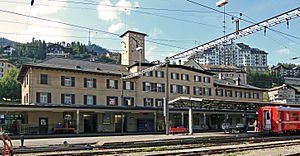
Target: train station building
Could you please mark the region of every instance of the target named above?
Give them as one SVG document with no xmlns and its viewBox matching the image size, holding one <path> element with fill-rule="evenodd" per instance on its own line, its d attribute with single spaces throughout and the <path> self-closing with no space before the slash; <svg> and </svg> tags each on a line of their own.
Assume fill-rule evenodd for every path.
<svg viewBox="0 0 300 156">
<path fill-rule="evenodd" d="M 242 122 L 246 112 L 250 120 L 255 118 L 256 111 L 263 103 L 263 94 L 265 90 L 243 83 L 239 78 L 231 79 L 191 66 L 170 63 L 167 74 L 164 66 L 155 71 L 148 72 L 143 75 L 130 79 L 120 79 L 130 74 L 155 65 L 155 63 L 145 63 L 145 46 L 144 39 L 146 34 L 131 31 L 127 31 L 121 37 L 122 54 L 121 65 L 100 63 L 78 60 L 59 58 L 53 58 L 40 62 L 23 65 L 19 74 L 19 79 L 22 85 L 22 103 L 14 105 L 1 105 L 0 116 L 0 125 L 6 130 L 16 134 L 45 134 L 58 133 L 67 131 L 77 133 L 120 133 L 143 132 L 162 132 L 166 129 L 163 114 L 164 99 L 166 91 L 169 90 L 170 127 L 188 127 L 189 121 L 189 109 L 192 108 L 193 129 L 201 131 L 212 130 L 220 130 L 225 119 L 232 125 Z M 168 80 L 166 78 L 168 73 Z"/>
</svg>

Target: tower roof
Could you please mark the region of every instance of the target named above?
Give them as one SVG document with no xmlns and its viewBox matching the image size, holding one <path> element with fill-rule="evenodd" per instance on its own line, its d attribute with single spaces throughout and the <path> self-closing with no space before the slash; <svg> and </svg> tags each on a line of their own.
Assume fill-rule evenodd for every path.
<svg viewBox="0 0 300 156">
<path fill-rule="evenodd" d="M 121 35 L 119 36 L 122 37 L 124 36 L 128 33 L 134 33 L 139 34 L 145 36 L 146 36 L 148 35 L 140 32 L 138 32 L 129 30 L 127 31 Z"/>
</svg>

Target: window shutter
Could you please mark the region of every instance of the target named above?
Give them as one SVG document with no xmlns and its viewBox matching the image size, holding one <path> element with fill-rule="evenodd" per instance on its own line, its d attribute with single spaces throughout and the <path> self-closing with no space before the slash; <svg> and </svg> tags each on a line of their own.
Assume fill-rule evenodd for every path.
<svg viewBox="0 0 300 156">
<path fill-rule="evenodd" d="M 150 71 L 150 75 L 152 78 L 153 74 L 153 71 Z"/>
<path fill-rule="evenodd" d="M 196 87 L 193 87 L 193 94 L 196 95 Z"/>
<path fill-rule="evenodd" d="M 72 102 L 71 100 L 72 104 L 75 104 L 75 94 L 71 94 L 71 98 Z"/>
<path fill-rule="evenodd" d="M 40 103 L 40 93 L 38 91 L 36 94 L 36 102 L 39 103 Z"/>
<path fill-rule="evenodd" d="M 210 83 L 210 78 L 208 76 L 208 83 Z"/>
<path fill-rule="evenodd" d="M 143 87 L 143 91 L 147 90 L 146 89 L 145 82 L 143 82 L 143 86 L 141 87 Z"/>
<path fill-rule="evenodd" d="M 183 80 L 183 74 L 181 74 L 181 80 Z"/>
<path fill-rule="evenodd" d="M 109 79 L 107 79 L 107 88 L 109 88 Z"/>
<path fill-rule="evenodd" d="M 155 71 L 155 77 L 159 76 L 158 75 L 158 71 Z"/>
<path fill-rule="evenodd" d="M 84 78 L 84 86 L 86 89 L 87 85 L 87 78 Z"/>
<path fill-rule="evenodd" d="M 176 79 L 179 80 L 179 74 L 177 72 L 176 76 Z"/>
<path fill-rule="evenodd" d="M 84 105 L 88 104 L 87 103 L 87 95 L 84 95 Z"/>
<path fill-rule="evenodd" d="M 194 75 L 194 81 L 196 81 L 196 75 Z"/>
<path fill-rule="evenodd" d="M 152 83 L 154 84 L 153 87 L 154 85 L 153 90 L 155 92 L 157 92 L 157 83 Z"/>
<path fill-rule="evenodd" d="M 187 75 L 187 79 L 189 82 L 189 75 L 187 73 L 186 77 Z"/>
<path fill-rule="evenodd" d="M 49 103 L 53 102 L 51 100 L 51 93 L 48 93 L 47 97 L 48 96 L 47 98 L 48 102 Z"/>
<path fill-rule="evenodd" d="M 115 105 L 118 106 L 118 97 L 115 97 Z M 123 100 L 122 98 L 121 100 Z"/>
<path fill-rule="evenodd" d="M 161 75 L 163 79 L 164 77 L 164 71 L 161 71 Z"/>
<path fill-rule="evenodd" d="M 174 75 L 175 74 L 171 73 L 171 79 L 174 79 Z"/>
<path fill-rule="evenodd" d="M 146 98 L 144 98 L 144 106 L 148 105 L 146 103 Z"/>
<path fill-rule="evenodd" d="M 118 80 L 115 80 L 115 89 L 118 89 Z"/>
<path fill-rule="evenodd" d="M 151 105 L 153 108 L 153 106 L 154 101 L 152 97 L 151 99 Z"/>
<path fill-rule="evenodd" d="M 76 86 L 75 85 L 75 77 L 71 77 L 72 87 Z"/>
<path fill-rule="evenodd" d="M 96 88 L 97 86 L 97 80 L 95 79 L 93 79 L 93 88 Z"/>
<path fill-rule="evenodd" d="M 130 86 L 131 90 L 134 90 L 134 82 L 130 82 Z"/>
<path fill-rule="evenodd" d="M 178 84 L 179 89 L 179 93 L 182 94 L 183 92 L 183 86 L 179 86 Z"/>
<path fill-rule="evenodd" d="M 173 93 L 173 85 L 170 85 L 170 92 Z"/>
<path fill-rule="evenodd" d="M 165 92 L 165 84 L 162 84 L 162 92 Z"/>
<path fill-rule="evenodd" d="M 126 90 L 126 81 L 123 81 L 123 89 Z"/>
<path fill-rule="evenodd" d="M 65 100 L 64 99 L 65 95 L 63 94 L 61 94 L 61 104 L 65 104 Z"/>
<path fill-rule="evenodd" d="M 187 94 L 190 94 L 190 88 L 191 87 L 187 86 Z"/>
<path fill-rule="evenodd" d="M 97 104 L 97 100 L 96 96 L 93 96 L 93 104 L 96 105 Z"/>
<path fill-rule="evenodd" d="M 61 86 L 65 86 L 64 82 L 65 78 L 65 76 L 61 76 Z"/>
</svg>

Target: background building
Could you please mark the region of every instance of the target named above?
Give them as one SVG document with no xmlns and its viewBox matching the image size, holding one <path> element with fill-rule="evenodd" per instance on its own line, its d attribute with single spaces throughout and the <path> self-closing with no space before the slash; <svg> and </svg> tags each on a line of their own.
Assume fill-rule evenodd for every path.
<svg viewBox="0 0 300 156">
<path fill-rule="evenodd" d="M 203 52 L 203 54 L 200 54 L 194 57 L 194 58 L 197 62 L 201 64 L 222 65 L 233 65 L 241 67 L 258 68 L 268 69 L 267 68 L 267 53 L 264 51 L 260 50 L 256 48 L 252 48 L 249 46 L 243 43 L 234 43 L 233 41 L 233 43 L 225 45 L 218 46 L 214 48 L 209 49 Z"/>
<path fill-rule="evenodd" d="M 16 67 L 14 65 L 10 63 L 7 59 L 0 59 L 0 79 L 1 79 L 9 68 Z"/>
</svg>

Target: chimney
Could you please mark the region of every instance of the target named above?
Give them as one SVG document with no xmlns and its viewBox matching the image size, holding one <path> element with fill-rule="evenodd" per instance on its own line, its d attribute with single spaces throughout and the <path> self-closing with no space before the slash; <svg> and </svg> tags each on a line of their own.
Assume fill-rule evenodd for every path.
<svg viewBox="0 0 300 156">
<path fill-rule="evenodd" d="M 220 79 L 221 81 L 222 77 L 222 73 L 218 73 L 218 79 Z"/>
</svg>

